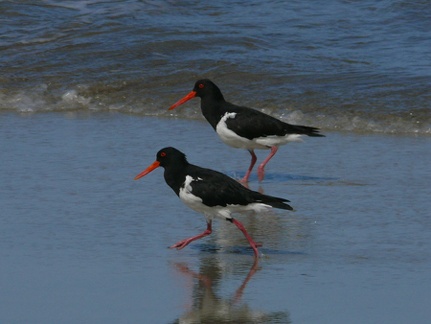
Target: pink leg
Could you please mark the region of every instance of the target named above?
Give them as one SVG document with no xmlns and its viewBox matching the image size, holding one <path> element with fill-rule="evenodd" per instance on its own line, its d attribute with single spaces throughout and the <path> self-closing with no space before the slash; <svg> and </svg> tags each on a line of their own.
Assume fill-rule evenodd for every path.
<svg viewBox="0 0 431 324">
<path fill-rule="evenodd" d="M 256 259 L 259 255 L 257 247 L 262 245 L 253 241 L 253 240 L 246 230 L 244 226 L 240 222 L 235 219 L 233 219 L 229 220 L 239 228 L 247 239 L 254 252 L 255 256 Z"/>
<path fill-rule="evenodd" d="M 258 177 L 259 181 L 262 181 L 264 178 L 264 168 L 269 161 L 276 153 L 278 149 L 278 147 L 277 146 L 273 146 L 271 147 L 271 151 L 270 153 L 264 161 L 259 165 L 258 170 Z"/>
<path fill-rule="evenodd" d="M 171 248 L 175 248 L 178 250 L 182 249 L 188 245 L 190 243 L 196 240 L 206 236 L 212 233 L 212 222 L 210 219 L 207 223 L 207 229 L 203 232 L 202 233 L 197 235 L 180 241 L 169 247 Z"/>
<path fill-rule="evenodd" d="M 244 177 L 240 182 L 245 183 L 247 183 L 250 175 L 255 164 L 257 160 L 257 158 L 254 152 L 254 150 L 249 150 L 249 151 L 251 155 L 251 162 L 249 167 L 247 171 L 245 176 Z"/>
</svg>

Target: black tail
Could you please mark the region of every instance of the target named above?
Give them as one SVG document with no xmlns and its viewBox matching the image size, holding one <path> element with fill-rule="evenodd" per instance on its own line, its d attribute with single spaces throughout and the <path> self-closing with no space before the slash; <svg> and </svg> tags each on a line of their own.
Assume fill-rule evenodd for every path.
<svg viewBox="0 0 431 324">
<path fill-rule="evenodd" d="M 256 201 L 269 205 L 275 208 L 289 210 L 293 210 L 293 208 L 286 202 L 290 202 L 289 200 L 282 198 L 265 195 L 255 192 L 255 193 L 259 195 L 256 197 Z"/>
<path fill-rule="evenodd" d="M 325 137 L 325 135 L 319 133 L 319 128 L 306 126 L 294 125 L 289 125 L 294 129 L 290 129 L 289 132 L 298 134 L 305 135 L 312 137 Z"/>
</svg>

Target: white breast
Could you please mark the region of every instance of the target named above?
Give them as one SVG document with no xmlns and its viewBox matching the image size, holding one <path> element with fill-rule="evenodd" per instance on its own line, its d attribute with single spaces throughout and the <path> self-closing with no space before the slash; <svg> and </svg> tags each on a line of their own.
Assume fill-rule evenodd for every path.
<svg viewBox="0 0 431 324">
<path fill-rule="evenodd" d="M 199 178 L 195 179 L 187 174 L 185 181 L 183 185 L 180 189 L 179 194 L 180 199 L 188 206 L 193 209 L 199 211 L 200 207 L 203 206 L 202 199 L 192 193 L 192 188 L 191 183 L 194 181 L 200 181 L 203 179 Z"/>
<path fill-rule="evenodd" d="M 246 138 L 239 136 L 234 132 L 227 127 L 226 120 L 230 118 L 234 119 L 237 113 L 226 113 L 219 122 L 216 127 L 216 131 L 219 136 L 224 143 L 230 146 L 237 148 L 251 149 L 252 148 L 260 148 L 260 145 L 255 146 L 252 141 Z"/>
</svg>

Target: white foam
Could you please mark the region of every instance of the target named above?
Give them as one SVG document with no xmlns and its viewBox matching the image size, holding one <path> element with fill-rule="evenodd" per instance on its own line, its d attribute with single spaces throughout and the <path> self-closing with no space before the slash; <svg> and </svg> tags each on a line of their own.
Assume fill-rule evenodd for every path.
<svg viewBox="0 0 431 324">
<path fill-rule="evenodd" d="M 76 90 L 70 90 L 65 93 L 64 93 L 61 98 L 63 100 L 59 102 L 59 105 L 69 106 L 72 107 L 78 105 L 89 106 L 91 100 L 90 98 L 86 98 L 78 94 Z"/>
</svg>

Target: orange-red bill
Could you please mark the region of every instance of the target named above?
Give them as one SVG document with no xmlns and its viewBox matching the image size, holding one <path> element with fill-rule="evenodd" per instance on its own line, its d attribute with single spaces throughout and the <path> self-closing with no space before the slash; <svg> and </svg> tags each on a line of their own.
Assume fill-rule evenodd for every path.
<svg viewBox="0 0 431 324">
<path fill-rule="evenodd" d="M 191 91 L 191 92 L 181 99 L 171 106 L 168 110 L 172 110 L 188 101 L 189 100 L 195 97 L 196 97 L 196 91 Z"/>
<path fill-rule="evenodd" d="M 160 166 L 160 162 L 159 161 L 155 161 L 143 171 L 136 176 L 135 176 L 134 180 L 137 180 L 143 177 L 154 170 Z"/>
</svg>

